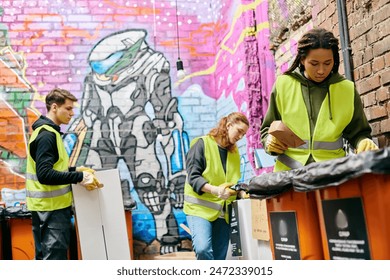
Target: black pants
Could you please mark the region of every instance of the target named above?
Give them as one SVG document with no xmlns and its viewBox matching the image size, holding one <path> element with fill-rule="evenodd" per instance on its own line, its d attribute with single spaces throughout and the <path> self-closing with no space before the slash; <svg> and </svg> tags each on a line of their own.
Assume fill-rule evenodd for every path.
<svg viewBox="0 0 390 280">
<path fill-rule="evenodd" d="M 32 211 L 32 226 L 35 245 L 35 260 L 68 260 L 68 250 L 70 242 L 71 226 L 71 219 L 72 211 L 70 206 L 66 208 L 52 211 Z"/>
</svg>

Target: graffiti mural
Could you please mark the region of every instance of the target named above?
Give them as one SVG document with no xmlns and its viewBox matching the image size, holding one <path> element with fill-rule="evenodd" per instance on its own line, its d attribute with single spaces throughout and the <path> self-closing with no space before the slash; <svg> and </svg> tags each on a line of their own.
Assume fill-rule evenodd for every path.
<svg viewBox="0 0 390 280">
<path fill-rule="evenodd" d="M 183 250 L 191 250 L 190 237 L 180 225 L 187 224 L 182 210 L 185 175 L 185 157 L 190 139 L 208 132 L 222 115 L 235 111 L 245 112 L 257 126 L 264 104 L 256 101 L 264 100 L 273 80 L 274 70 L 266 42 L 269 26 L 266 16 L 267 0 L 164 1 L 109 0 L 87 1 L 76 0 L 44 1 L 36 8 L 31 1 L 0 1 L 0 7 L 4 8 L 0 29 L 4 34 L 0 38 L 0 107 L 0 130 L 0 175 L 2 200 L 10 205 L 24 201 L 24 174 L 27 142 L 31 124 L 39 114 L 45 113 L 44 97 L 55 86 L 66 88 L 80 100 L 75 109 L 75 117 L 71 125 L 61 128 L 65 135 L 64 140 L 73 165 L 87 165 L 96 169 L 119 168 L 125 208 L 132 213 L 135 256 L 161 254 Z M 252 154 L 258 140 L 258 130 L 254 125 L 240 144 L 242 181 L 246 181 L 253 175 Z M 176 78 L 178 55 L 183 61 L 187 76 L 180 80 Z M 259 60 L 248 66 L 257 55 Z"/>
<path fill-rule="evenodd" d="M 125 30 L 105 37 L 96 44 L 90 53 L 88 60 L 91 70 L 85 79 L 79 120 L 78 118 L 69 131 L 86 131 L 83 139 L 77 139 L 85 145 L 78 152 L 87 151 L 86 157 L 80 157 L 86 161 L 79 163 L 98 169 L 119 168 L 120 162 L 124 164 L 125 172 L 130 174 L 129 179 L 122 179 L 122 186 L 125 208 L 131 208 L 134 201 L 141 212 L 148 211 L 153 219 L 146 219 L 144 224 L 137 214 L 137 209 L 132 210 L 135 222 L 133 237 L 150 245 L 154 240 L 160 243 L 160 253 L 174 252 L 182 249 L 179 230 L 180 217 L 175 217 L 182 208 L 185 177 L 185 155 L 188 149 L 189 138 L 183 128 L 183 120 L 178 110 L 178 100 L 171 95 L 170 64 L 162 53 L 156 51 L 149 47 L 146 41 L 147 32 L 143 30 Z M 166 226 L 151 225 L 150 222 L 158 223 L 162 220 L 166 222 Z M 156 234 L 152 234 L 154 227 Z M 72 157 L 79 158 L 78 154 Z"/>
<path fill-rule="evenodd" d="M 27 149 L 27 138 L 31 125 L 37 119 L 37 114 L 29 106 L 35 91 L 30 83 L 25 77 L 25 70 L 26 64 L 22 54 L 14 51 L 12 47 L 9 43 L 8 33 L 8 29 L 4 24 L 0 24 L 1 41 L 0 42 L 0 124 L 0 163 L 1 201 L 7 206 L 15 206 L 25 201 L 25 179 L 24 175 Z M 4 12 L 1 8 L 0 13 Z"/>
</svg>

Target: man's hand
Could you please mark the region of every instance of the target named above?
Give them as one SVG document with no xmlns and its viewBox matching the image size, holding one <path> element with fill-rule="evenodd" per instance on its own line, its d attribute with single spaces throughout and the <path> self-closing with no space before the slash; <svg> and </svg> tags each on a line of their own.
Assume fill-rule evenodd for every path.
<svg viewBox="0 0 390 280">
<path fill-rule="evenodd" d="M 89 172 L 93 174 L 95 173 L 95 170 L 94 169 L 83 166 L 79 166 L 81 167 L 77 167 L 76 170 L 77 171 L 81 172 L 85 171 Z"/>
<path fill-rule="evenodd" d="M 276 137 L 270 134 L 267 136 L 266 145 L 266 151 L 269 153 L 283 154 L 288 148 L 288 146 L 279 141 Z"/>
<path fill-rule="evenodd" d="M 98 179 L 96 178 L 94 174 L 88 171 L 82 171 L 83 173 L 83 180 L 79 183 L 88 190 L 90 191 L 95 189 L 102 188 L 104 185 L 100 183 Z"/>
</svg>

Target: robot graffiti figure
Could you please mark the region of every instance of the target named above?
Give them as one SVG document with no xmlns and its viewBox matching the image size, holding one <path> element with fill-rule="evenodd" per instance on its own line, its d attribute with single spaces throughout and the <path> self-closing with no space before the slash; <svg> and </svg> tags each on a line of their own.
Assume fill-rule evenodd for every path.
<svg viewBox="0 0 390 280">
<path fill-rule="evenodd" d="M 91 165 L 95 168 L 117 168 L 119 160 L 124 160 L 130 175 L 131 182 L 142 204 L 146 206 L 156 221 L 165 219 L 166 227 L 156 227 L 156 237 L 161 243 L 160 253 L 165 253 L 180 250 L 180 244 L 178 228 L 173 208 L 182 210 L 185 175 L 184 171 L 185 155 L 188 144 L 188 138 L 183 130 L 183 120 L 178 111 L 177 99 L 171 96 L 170 66 L 163 54 L 155 51 L 149 47 L 145 41 L 146 34 L 145 30 L 127 30 L 106 37 L 96 44 L 89 56 L 89 61 L 92 71 L 86 78 L 80 113 L 88 131 L 84 143 L 88 148 L 85 164 Z M 130 198 L 129 180 L 123 180 L 122 185 L 125 208 Z"/>
</svg>

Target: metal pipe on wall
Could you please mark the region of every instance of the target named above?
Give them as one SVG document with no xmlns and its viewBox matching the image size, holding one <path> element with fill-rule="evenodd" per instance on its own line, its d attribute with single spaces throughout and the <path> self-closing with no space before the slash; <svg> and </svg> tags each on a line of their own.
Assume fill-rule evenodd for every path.
<svg viewBox="0 0 390 280">
<path fill-rule="evenodd" d="M 341 45 L 341 49 L 343 57 L 344 69 L 346 78 L 352 81 L 354 81 L 353 72 L 353 67 L 352 56 L 351 54 L 352 50 L 350 44 L 348 24 L 346 9 L 345 0 L 337 0 L 337 8 L 339 24 L 339 28 Z"/>
</svg>

